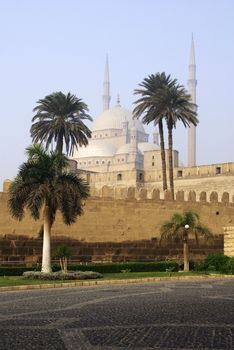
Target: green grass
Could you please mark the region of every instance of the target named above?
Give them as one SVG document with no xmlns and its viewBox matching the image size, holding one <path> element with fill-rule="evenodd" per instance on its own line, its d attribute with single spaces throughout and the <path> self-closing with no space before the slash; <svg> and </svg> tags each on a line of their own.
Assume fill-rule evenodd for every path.
<svg viewBox="0 0 234 350">
<path fill-rule="evenodd" d="M 129 272 L 125 273 L 112 273 L 104 274 L 104 278 L 101 280 L 119 280 L 139 278 L 160 277 L 179 276 L 191 276 L 202 275 L 202 273 L 196 272 L 189 272 L 185 273 L 181 272 L 180 273 L 176 272 L 172 273 L 166 272 Z M 20 276 L 6 276 L 4 277 L 0 277 L 0 287 L 11 286 L 30 285 L 41 284 L 45 284 L 64 283 L 75 282 L 75 280 L 54 281 L 42 280 L 26 280 L 24 279 Z M 85 281 L 89 281 L 91 280 L 87 280 Z"/>
</svg>

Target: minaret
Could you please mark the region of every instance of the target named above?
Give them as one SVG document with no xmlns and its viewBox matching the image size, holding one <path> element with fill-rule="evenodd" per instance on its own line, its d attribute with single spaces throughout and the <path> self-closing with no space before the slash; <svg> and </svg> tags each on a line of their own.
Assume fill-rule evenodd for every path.
<svg viewBox="0 0 234 350">
<path fill-rule="evenodd" d="M 104 74 L 103 91 L 103 97 L 102 95 L 103 102 L 103 111 L 107 110 L 109 109 L 110 97 L 110 86 L 109 75 L 109 71 L 108 56 L 106 56 L 106 61 Z"/>
<path fill-rule="evenodd" d="M 192 34 L 192 39 L 190 52 L 189 67 L 189 68 L 188 91 L 191 97 L 193 103 L 196 104 L 196 87 L 197 83 L 196 76 L 195 52 L 194 45 L 193 35 Z M 189 167 L 197 165 L 196 164 L 196 128 L 195 126 L 191 124 L 188 130 L 188 165 Z"/>
</svg>

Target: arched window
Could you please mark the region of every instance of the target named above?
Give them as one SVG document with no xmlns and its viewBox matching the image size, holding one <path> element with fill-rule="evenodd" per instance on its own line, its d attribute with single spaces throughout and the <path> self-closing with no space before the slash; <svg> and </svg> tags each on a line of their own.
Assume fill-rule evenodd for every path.
<svg viewBox="0 0 234 350">
<path fill-rule="evenodd" d="M 117 175 L 117 181 L 121 181 L 122 179 L 122 174 L 120 173 L 118 174 Z"/>
</svg>

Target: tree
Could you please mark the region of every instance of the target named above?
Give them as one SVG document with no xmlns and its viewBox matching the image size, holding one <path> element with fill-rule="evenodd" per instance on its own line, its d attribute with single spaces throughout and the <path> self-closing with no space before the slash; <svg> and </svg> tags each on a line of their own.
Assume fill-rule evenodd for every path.
<svg viewBox="0 0 234 350">
<path fill-rule="evenodd" d="M 142 122 L 146 124 L 153 122 L 154 124 L 159 126 L 160 142 L 162 163 L 163 185 L 163 190 L 167 190 L 166 167 L 164 139 L 163 126 L 163 122 L 165 119 L 168 129 L 168 144 L 169 152 L 168 156 L 170 189 L 172 194 L 172 198 L 174 199 L 173 163 L 173 138 L 172 131 L 178 121 L 182 121 L 185 127 L 189 126 L 191 123 L 197 126 L 198 120 L 196 117 L 196 106 L 191 101 L 191 97 L 186 92 L 183 86 L 177 84 L 177 79 L 171 79 L 170 75 L 166 76 L 165 72 L 161 73 L 153 74 L 144 79 L 140 86 L 144 89 L 136 89 L 134 94 L 139 94 L 143 97 L 134 102 L 136 106 L 133 112 L 135 117 L 139 118 L 143 114 Z"/>
<path fill-rule="evenodd" d="M 161 114 L 166 121 L 168 132 L 168 152 L 169 174 L 169 178 L 170 188 L 173 201 L 174 199 L 174 191 L 173 160 L 173 128 L 176 128 L 176 124 L 179 120 L 186 127 L 192 124 L 196 126 L 198 122 L 196 110 L 196 105 L 191 101 L 191 97 L 186 91 L 182 85 L 177 84 L 175 79 L 173 84 L 168 84 L 165 88 L 160 90 L 157 97 L 158 103 L 160 106 Z"/>
<path fill-rule="evenodd" d="M 83 213 L 83 201 L 89 196 L 89 188 L 85 181 L 78 175 L 67 171 L 68 161 L 67 157 L 57 151 L 47 152 L 39 145 L 34 145 L 27 148 L 26 153 L 29 159 L 21 165 L 17 176 L 12 183 L 9 190 L 9 209 L 13 217 L 19 220 L 23 219 L 26 209 L 30 212 L 32 217 L 36 220 L 43 216 L 43 241 L 42 264 L 42 272 L 48 273 L 51 272 L 51 251 L 50 247 L 51 233 L 51 229 L 56 217 L 56 212 L 60 210 L 65 224 L 70 225 L 76 221 L 77 217 Z"/>
<path fill-rule="evenodd" d="M 33 123 L 30 130 L 33 143 L 45 143 L 45 148 L 48 149 L 51 144 L 56 143 L 56 150 L 62 154 L 64 143 L 65 145 L 67 155 L 72 155 L 75 149 L 82 145 L 86 146 L 88 144 L 88 140 L 91 136 L 91 131 L 84 123 L 85 120 L 92 121 L 92 118 L 87 114 L 88 108 L 86 104 L 80 99 L 70 93 L 70 92 L 66 95 L 61 92 L 55 92 L 37 101 L 38 105 L 32 110 L 36 113 L 32 119 Z"/>
<path fill-rule="evenodd" d="M 152 122 L 159 127 L 160 141 L 161 154 L 162 168 L 163 186 L 163 190 L 167 189 L 166 163 L 164 138 L 163 123 L 164 115 L 162 112 L 162 108 L 160 100 L 158 97 L 162 89 L 163 91 L 167 86 L 172 86 L 176 82 L 170 78 L 172 77 L 166 75 L 165 73 L 158 73 L 156 74 L 152 74 L 145 78 L 142 83 L 139 83 L 140 89 L 135 89 L 134 92 L 135 95 L 141 95 L 141 97 L 133 103 L 137 106 L 133 110 L 134 117 L 138 118 L 144 114 L 142 118 L 142 122 L 147 125 Z"/>
<path fill-rule="evenodd" d="M 197 244 L 199 241 L 199 236 L 203 236 L 207 240 L 213 239 L 213 235 L 210 230 L 199 222 L 199 217 L 197 213 L 190 211 L 188 211 L 183 214 L 175 213 L 171 218 L 171 219 L 163 224 L 160 230 L 160 234 L 161 236 L 160 241 L 161 245 L 163 243 L 172 241 L 177 242 L 183 242 L 184 267 L 184 271 L 189 271 L 189 236 L 192 235 L 195 237 Z"/>
<path fill-rule="evenodd" d="M 58 246 L 55 252 L 55 256 L 59 258 L 61 270 L 63 273 L 67 273 L 68 258 L 72 255 L 72 251 L 71 248 L 65 245 L 61 245 L 59 246 Z"/>
</svg>

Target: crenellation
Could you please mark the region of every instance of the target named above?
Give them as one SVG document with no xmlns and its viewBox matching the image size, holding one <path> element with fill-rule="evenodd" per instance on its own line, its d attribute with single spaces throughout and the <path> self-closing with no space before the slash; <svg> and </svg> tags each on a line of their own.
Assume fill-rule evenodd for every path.
<svg viewBox="0 0 234 350">
<path fill-rule="evenodd" d="M 216 191 L 212 191 L 210 195 L 210 202 L 213 203 L 218 203 L 218 193 Z"/>
<path fill-rule="evenodd" d="M 176 197 L 176 201 L 183 202 L 184 202 L 185 199 L 184 192 L 183 190 L 179 190 L 178 192 L 177 190 Z"/>
<path fill-rule="evenodd" d="M 204 191 L 203 190 L 200 194 L 199 198 L 200 202 L 207 202 L 207 193 Z"/>
<path fill-rule="evenodd" d="M 188 197 L 188 201 L 195 202 L 196 202 L 196 192 L 194 191 L 189 191 Z"/>
<path fill-rule="evenodd" d="M 222 203 L 228 204 L 229 202 L 229 193 L 228 192 L 224 192 L 222 195 L 222 200 L 221 198 Z"/>
</svg>

